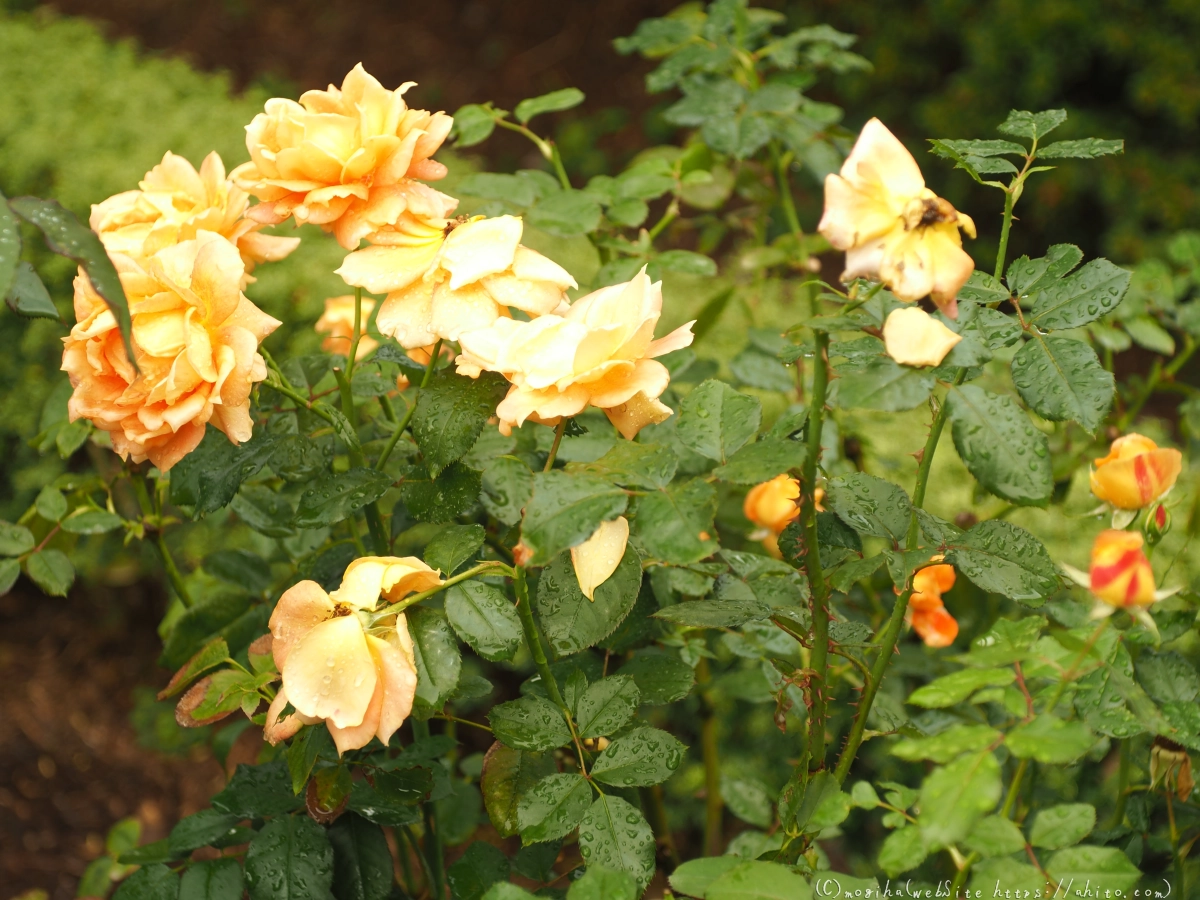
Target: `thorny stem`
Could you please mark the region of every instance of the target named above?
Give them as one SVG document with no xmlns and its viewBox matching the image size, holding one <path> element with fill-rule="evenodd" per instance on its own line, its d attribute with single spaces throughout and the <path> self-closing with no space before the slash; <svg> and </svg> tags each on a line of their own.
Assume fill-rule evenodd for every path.
<svg viewBox="0 0 1200 900">
<path fill-rule="evenodd" d="M 543 471 L 548 472 L 552 470 L 560 445 L 567 422 L 567 418 L 563 416 L 555 428 L 553 442 L 546 462 Z"/>
<path fill-rule="evenodd" d="M 816 519 L 815 484 L 820 453 L 825 401 L 829 375 L 827 351 L 829 338 L 825 332 L 814 332 L 816 347 L 814 357 L 813 380 L 807 427 L 807 451 L 802 472 L 800 517 L 805 537 L 805 568 L 811 588 L 812 640 L 810 667 L 814 673 L 810 681 L 810 766 L 816 770 L 824 769 L 825 759 L 825 732 L 828 655 L 829 591 L 825 581 L 820 560 Z"/>
<path fill-rule="evenodd" d="M 1014 196 L 1011 189 L 1005 191 L 1005 204 L 1002 225 L 994 273 L 995 279 L 999 280 L 1003 274 L 1013 214 Z"/>
<path fill-rule="evenodd" d="M 704 856 L 719 856 L 721 851 L 723 799 L 720 790 L 719 755 L 715 712 L 708 689 L 711 677 L 707 660 L 702 657 L 696 667 L 697 682 L 700 687 L 699 697 L 703 713 L 701 728 L 701 746 L 705 777 L 705 805 Z"/>
</svg>

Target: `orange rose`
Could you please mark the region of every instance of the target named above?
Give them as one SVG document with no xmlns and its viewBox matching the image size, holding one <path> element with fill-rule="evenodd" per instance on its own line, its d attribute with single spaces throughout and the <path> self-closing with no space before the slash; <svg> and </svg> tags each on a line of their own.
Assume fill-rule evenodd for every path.
<svg viewBox="0 0 1200 900">
<path fill-rule="evenodd" d="M 402 96 L 415 83 L 409 82 L 390 92 L 358 65 L 346 76 L 340 89 L 332 85 L 325 91 L 305 91 L 298 103 L 281 97 L 268 100 L 263 111 L 247 127 L 247 147 L 252 159 L 232 172 L 234 182 L 263 202 L 250 212 L 257 221 L 273 225 L 293 216 L 298 223 L 310 222 L 331 230 L 341 217 L 351 213 L 358 223 L 353 230 L 392 224 L 376 214 L 375 205 L 394 207 L 395 197 L 385 189 L 408 179 L 438 180 L 446 175 L 445 167 L 431 159 L 448 134 L 454 121 L 443 113 L 409 109 Z M 345 248 L 354 250 L 359 239 L 350 234 L 338 234 Z"/>
<path fill-rule="evenodd" d="M 253 384 L 266 378 L 267 368 L 256 348 L 280 323 L 257 308 L 239 290 L 245 268 L 236 247 L 220 235 L 201 230 L 195 239 L 169 246 L 141 264 L 122 254 L 112 254 L 132 316 L 132 345 L 139 372 L 130 366 L 115 318 L 81 269 L 75 281 L 74 302 L 77 322 L 66 339 L 62 366 L 75 389 L 69 403 L 70 420 L 85 418 L 111 435 L 114 450 L 124 459 L 147 460 L 165 472 L 199 444 L 209 422 L 236 444 L 252 436 L 249 402 Z"/>
<path fill-rule="evenodd" d="M 928 647 L 941 649 L 952 645 L 958 634 L 959 628 L 957 621 L 942 605 L 938 605 L 935 609 L 912 609 L 912 625 L 914 630 Z"/>
<path fill-rule="evenodd" d="M 1156 601 L 1154 577 L 1150 562 L 1142 549 L 1144 541 L 1141 533 L 1106 529 L 1096 537 L 1092 550 L 1089 577 L 1089 589 L 1102 602 L 1116 608 L 1144 608 Z"/>
<path fill-rule="evenodd" d="M 1172 488 L 1182 469 L 1182 456 L 1179 450 L 1158 447 L 1154 441 L 1139 434 L 1131 433 L 1114 440 L 1107 456 L 1096 460 L 1090 474 L 1091 491 L 1100 499 L 1119 509 L 1132 510 L 1143 508 L 1163 496 Z"/>
<path fill-rule="evenodd" d="M 747 492 L 743 506 L 743 511 L 746 518 L 763 530 L 777 536 L 782 532 L 789 522 L 799 515 L 799 508 L 796 503 L 800 495 L 800 488 L 797 480 L 784 473 L 772 479 L 754 486 Z"/>
<path fill-rule="evenodd" d="M 355 299 L 353 294 L 326 299 L 324 312 L 315 325 L 316 332 L 330 335 L 321 344 L 322 349 L 332 353 L 349 354 L 354 330 L 354 311 Z M 360 336 L 355 359 L 360 360 L 367 356 L 378 346 L 378 342 L 367 334 L 367 325 L 370 314 L 374 308 L 374 301 L 364 297 L 361 302 Z"/>
<path fill-rule="evenodd" d="M 928 647 L 941 648 L 951 645 L 957 636 L 959 630 L 957 622 L 944 606 L 941 595 L 952 588 L 956 580 L 954 567 L 946 564 L 937 564 L 920 569 L 913 577 L 913 592 L 908 600 L 912 626 Z"/>
<path fill-rule="evenodd" d="M 262 223 L 245 218 L 249 203 L 248 195 L 226 178 L 224 164 L 216 152 L 210 153 L 197 171 L 187 159 L 167 151 L 161 163 L 146 173 L 137 190 L 123 192 L 92 206 L 90 225 L 110 253 L 120 253 L 135 259 L 148 258 L 160 250 L 182 241 L 195 239 L 200 230 L 218 233 L 236 245 L 245 264 L 246 281 L 254 281 L 247 276 L 255 264 L 285 258 L 299 243 L 299 238 L 261 235 Z"/>
</svg>

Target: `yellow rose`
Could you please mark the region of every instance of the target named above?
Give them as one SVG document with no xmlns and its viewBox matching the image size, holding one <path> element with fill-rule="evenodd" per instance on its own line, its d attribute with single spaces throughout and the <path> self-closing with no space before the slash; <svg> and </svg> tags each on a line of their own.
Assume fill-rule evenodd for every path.
<svg viewBox="0 0 1200 900">
<path fill-rule="evenodd" d="M 937 366 L 961 340 L 960 336 L 918 307 L 914 306 L 894 310 L 888 315 L 882 330 L 887 354 L 898 363 L 911 366 Z"/>
<path fill-rule="evenodd" d="M 1090 590 L 1103 603 L 1116 608 L 1138 608 L 1150 606 L 1157 599 L 1152 568 L 1143 550 L 1143 538 L 1141 533 L 1106 529 L 1096 537 L 1091 553 L 1090 576 Z"/>
<path fill-rule="evenodd" d="M 158 251 L 182 241 L 195 239 L 200 230 L 218 233 L 237 245 L 248 274 L 255 264 L 285 258 L 298 244 L 300 239 L 260 234 L 262 223 L 245 218 L 249 202 L 247 194 L 227 179 L 223 163 L 217 152 L 209 153 L 198 171 L 184 158 L 167 151 L 161 163 L 146 173 L 137 190 L 123 192 L 92 206 L 90 227 L 99 235 L 107 250 L 137 259 L 153 256 Z"/>
<path fill-rule="evenodd" d="M 801 494 L 798 481 L 784 473 L 772 479 L 754 486 L 747 492 L 743 506 L 744 516 L 762 530 L 751 535 L 757 539 L 764 539 L 770 535 L 778 536 L 790 522 L 799 515 L 799 508 L 796 502 Z M 823 491 L 818 488 L 818 492 L 823 498 Z"/>
<path fill-rule="evenodd" d="M 74 391 L 68 405 L 71 419 L 87 418 L 98 428 L 111 433 L 114 450 L 124 459 L 147 460 L 165 472 L 198 445 L 209 422 L 236 444 L 252 436 L 249 402 L 252 385 L 266 378 L 266 367 L 257 345 L 281 323 L 259 310 L 239 290 L 245 267 L 236 247 L 218 234 L 201 230 L 195 239 L 176 244 L 139 263 L 119 253 L 112 256 L 128 300 L 132 321 L 132 347 L 140 374 L 129 364 L 115 317 L 81 270 L 75 281 L 74 303 L 77 322 L 65 340 L 62 368 L 69 375 Z"/>
<path fill-rule="evenodd" d="M 387 191 L 378 190 L 412 179 L 437 180 L 447 174 L 444 166 L 431 159 L 448 134 L 454 121 L 443 113 L 409 109 L 402 96 L 414 83 L 409 81 L 395 91 L 387 90 L 358 64 L 346 77 L 340 89 L 332 85 L 325 91 L 306 91 L 297 102 L 276 97 L 267 101 L 265 108 L 247 127 L 247 146 L 252 160 L 233 171 L 233 181 L 263 202 L 250 212 L 254 219 L 272 225 L 293 216 L 298 223 L 310 222 L 330 229 L 346 214 L 379 224 L 376 205 L 394 206 L 395 198 Z M 348 250 L 357 246 L 357 238 L 348 244 L 351 235 L 338 235 Z"/>
<path fill-rule="evenodd" d="M 595 532 L 584 542 L 570 549 L 573 567 L 582 592 L 590 600 L 594 600 L 594 591 L 614 573 L 624 555 L 630 531 L 628 520 L 620 516 L 613 520 L 602 522 Z"/>
<path fill-rule="evenodd" d="M 662 307 L 661 283 L 652 283 L 644 269 L 630 282 L 608 286 L 579 299 L 561 313 L 547 313 L 527 322 L 498 317 L 490 327 L 461 335 L 462 354 L 456 359 L 459 373 L 477 377 L 483 369 L 503 373 L 513 385 L 496 410 L 504 434 L 528 419 L 554 425 L 564 416 L 575 416 L 588 406 L 600 407 L 626 438 L 632 439 L 643 426 L 665 420 L 672 411 L 657 399 L 669 384 L 669 372 L 653 358 L 691 344 L 691 321 L 658 341 L 652 338 Z"/>
<path fill-rule="evenodd" d="M 355 299 L 353 294 L 326 299 L 324 312 L 315 325 L 316 332 L 330 335 L 321 344 L 322 349 L 332 353 L 338 353 L 345 356 L 350 352 L 354 329 L 354 315 Z M 360 331 L 360 339 L 357 347 L 356 360 L 360 360 L 368 355 L 378 346 L 378 342 L 367 334 L 367 325 L 370 313 L 374 310 L 374 301 L 364 297 L 361 302 Z"/>
<path fill-rule="evenodd" d="M 407 285 L 388 294 L 375 323 L 382 333 L 392 336 L 406 349 L 426 347 L 442 339 L 458 341 L 465 332 L 486 328 L 507 315 L 509 306 L 536 317 L 565 307 L 565 291 L 577 284 L 568 272 L 544 256 L 520 244 L 523 226 L 519 217 L 505 216 L 490 218 L 477 218 L 453 227 L 444 237 L 439 233 L 436 246 L 424 247 L 430 258 L 423 271 L 406 270 Z M 385 249 L 375 246 L 359 253 Z"/>
<path fill-rule="evenodd" d="M 418 681 L 413 648 L 403 612 L 376 620 L 372 614 L 381 596 L 392 603 L 413 592 L 429 589 L 442 583 L 438 573 L 416 558 L 368 557 L 355 560 L 347 569 L 340 587 L 329 595 L 314 581 L 299 582 L 282 595 L 270 619 L 273 657 L 283 682 L 267 713 L 264 735 L 273 745 L 295 734 L 302 725 L 325 721 L 339 753 L 364 747 L 376 736 L 385 746 L 410 713 Z M 296 712 L 282 716 L 289 702 Z"/>
<path fill-rule="evenodd" d="M 1179 450 L 1158 447 L 1154 441 L 1139 434 L 1131 433 L 1116 439 L 1112 444 L 1108 456 L 1095 460 L 1090 475 L 1090 487 L 1095 496 L 1119 509 L 1132 510 L 1143 508 L 1165 495 L 1174 485 L 1182 469 L 1182 456 Z"/>
<path fill-rule="evenodd" d="M 927 295 L 952 318 L 956 317 L 956 294 L 973 272 L 973 260 L 963 251 L 959 229 L 975 237 L 973 221 L 927 189 L 916 161 L 898 139 L 875 117 L 866 124 L 840 173 L 826 176 L 824 213 L 818 228 L 834 248 L 847 252 L 843 281 L 861 277 L 880 280 L 901 300 L 913 302 Z"/>
</svg>

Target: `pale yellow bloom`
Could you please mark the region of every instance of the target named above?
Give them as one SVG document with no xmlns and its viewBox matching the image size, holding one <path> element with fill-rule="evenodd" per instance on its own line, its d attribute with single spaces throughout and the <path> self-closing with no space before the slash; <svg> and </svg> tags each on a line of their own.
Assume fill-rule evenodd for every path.
<svg viewBox="0 0 1200 900">
<path fill-rule="evenodd" d="M 875 117 L 866 124 L 840 173 L 825 177 L 825 209 L 818 230 L 835 248 L 846 251 L 846 266 L 842 279 L 869 278 L 881 281 L 901 300 L 913 302 L 927 295 L 952 318 L 956 317 L 956 294 L 973 272 L 973 260 L 963 251 L 959 229 L 975 237 L 974 222 L 927 188 L 916 161 L 898 139 Z"/>
<path fill-rule="evenodd" d="M 426 347 L 440 340 L 458 341 L 467 332 L 486 328 L 508 313 L 510 306 L 535 317 L 566 308 L 565 290 L 577 284 L 568 272 L 548 258 L 520 244 L 523 227 L 521 218 L 510 216 L 490 218 L 479 217 L 448 229 L 448 235 L 437 237 L 437 247 L 427 243 L 422 252 L 430 255 L 424 271 L 407 270 L 408 284 L 388 295 L 377 318 L 378 330 L 395 338 L 406 349 Z M 386 249 L 377 246 L 350 256 Z"/>
<path fill-rule="evenodd" d="M 418 681 L 413 646 L 403 612 L 375 620 L 373 613 L 381 597 L 391 602 L 442 583 L 438 573 L 416 558 L 368 557 L 355 560 L 347 569 L 340 587 L 329 595 L 314 581 L 302 581 L 283 594 L 271 616 L 272 652 L 283 681 L 269 709 L 263 735 L 273 744 L 294 735 L 302 725 L 324 721 L 340 753 L 363 747 L 376 736 L 385 746 L 410 713 Z M 289 702 L 296 712 L 282 716 Z"/>
<path fill-rule="evenodd" d="M 579 299 L 561 313 L 548 313 L 528 322 L 499 317 L 490 327 L 461 335 L 462 354 L 456 359 L 459 373 L 477 377 L 482 370 L 501 372 L 513 385 L 496 410 L 502 432 L 506 434 L 529 419 L 546 424 L 555 424 L 564 416 L 575 416 L 589 405 L 602 409 L 626 438 L 632 439 L 643 426 L 665 420 L 672 411 L 657 399 L 670 383 L 668 370 L 653 358 L 691 344 L 691 321 L 659 340 L 652 339 L 662 307 L 661 283 L 652 283 L 644 268 L 631 282 L 608 286 Z"/>
<path fill-rule="evenodd" d="M 588 600 L 594 600 L 594 591 L 610 578 L 618 566 L 624 554 L 630 532 L 629 523 L 625 517 L 621 516 L 613 520 L 603 522 L 586 541 L 570 549 L 572 562 L 580 588 Z"/>
<path fill-rule="evenodd" d="M 144 259 L 169 246 L 195 238 L 201 229 L 219 234 L 236 244 L 248 274 L 255 264 L 285 258 L 298 244 L 300 239 L 260 234 L 263 223 L 245 218 L 249 203 L 248 195 L 226 178 L 224 164 L 215 151 L 206 156 L 198 172 L 187 159 L 167 151 L 161 163 L 147 172 L 138 189 L 117 194 L 93 206 L 89 223 L 110 253 L 120 253 L 135 259 Z"/>
<path fill-rule="evenodd" d="M 248 403 L 253 384 L 263 380 L 268 372 L 257 345 L 281 323 L 261 311 L 240 292 L 245 267 L 235 246 L 218 234 L 201 230 L 195 239 L 172 245 L 140 263 L 122 254 L 111 254 L 128 301 L 132 322 L 131 342 L 140 375 L 129 363 L 115 317 L 81 269 L 76 279 L 74 303 L 77 322 L 64 342 L 63 366 L 75 390 L 68 404 L 71 419 L 85 418 L 111 435 L 113 448 L 123 459 L 148 460 L 165 472 L 199 444 L 209 422 L 236 444 L 250 439 L 253 427 Z"/>
<path fill-rule="evenodd" d="M 262 201 L 250 214 L 259 221 L 272 224 L 294 217 L 298 223 L 310 222 L 331 230 L 340 218 L 349 214 L 380 227 L 387 217 L 377 215 L 376 204 L 395 205 L 395 198 L 385 189 L 408 179 L 437 180 L 446 174 L 445 166 L 431 159 L 448 134 L 454 121 L 443 113 L 409 109 L 402 96 L 414 83 L 409 81 L 393 92 L 384 88 L 358 64 L 345 78 L 340 89 L 332 85 L 325 91 L 306 91 L 297 102 L 276 97 L 267 101 L 264 110 L 247 127 L 247 146 L 252 160 L 233 171 L 234 182 Z M 338 234 L 343 246 L 354 250 L 358 239 L 351 234 Z"/>
<path fill-rule="evenodd" d="M 959 335 L 918 307 L 913 306 L 893 310 L 886 319 L 882 330 L 887 354 L 898 363 L 911 366 L 937 366 L 962 339 Z"/>
<path fill-rule="evenodd" d="M 324 312 L 315 325 L 315 331 L 328 335 L 320 346 L 328 352 L 349 355 L 354 331 L 355 299 L 353 294 L 326 299 Z M 360 360 L 367 356 L 378 346 L 378 342 L 367 334 L 367 325 L 370 314 L 374 308 L 374 301 L 368 298 L 363 298 L 361 304 L 360 327 L 359 332 L 360 336 L 355 359 Z"/>
</svg>

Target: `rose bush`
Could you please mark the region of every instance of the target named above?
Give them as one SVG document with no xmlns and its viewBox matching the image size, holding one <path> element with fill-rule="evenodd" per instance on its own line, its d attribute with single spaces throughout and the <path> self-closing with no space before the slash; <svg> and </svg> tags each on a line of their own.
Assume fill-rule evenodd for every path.
<svg viewBox="0 0 1200 900">
<path fill-rule="evenodd" d="M 166 839 L 95 860 L 80 896 L 153 897 L 424 897 L 502 900 L 532 896 L 765 898 L 875 892 L 892 877 L 945 897 L 996 889 L 1051 894 L 1078 880 L 1120 897 L 1162 875 L 1186 897 L 1194 822 L 1189 749 L 1200 749 L 1195 648 L 1194 486 L 1168 427 L 1145 412 L 1156 392 L 1182 391 L 1199 319 L 1191 280 L 1154 295 L 1125 269 L 1061 243 L 1039 258 L 1006 259 L 1014 211 L 1033 175 L 1123 149 L 1114 139 L 1045 140 L 1065 111 L 1011 112 L 998 139 L 934 139 L 932 152 L 1003 195 L 997 258 L 982 272 L 960 239 L 974 221 L 928 190 L 912 153 L 876 118 L 857 135 L 837 125 L 842 112 L 803 93 L 818 75 L 864 67 L 848 36 L 820 26 L 780 34 L 775 13 L 721 0 L 646 22 L 617 48 L 661 60 L 647 87 L 682 94 L 664 113 L 681 142 L 647 150 L 620 173 L 577 184 L 532 121 L 584 102 L 573 89 L 528 99 L 510 113 L 485 103 L 446 114 L 413 109 L 357 66 L 339 87 L 271 101 L 247 128 L 248 161 L 226 178 L 215 155 L 196 169 L 170 154 L 135 190 L 96 203 L 91 232 L 53 202 L 26 197 L 0 204 L 0 285 L 17 313 L 50 316 L 35 268 L 22 261 L 18 217 L 79 265 L 75 318 L 62 360 L 73 389 L 68 409 L 104 477 L 72 474 L 47 485 L 19 522 L 0 524 L 0 587 L 8 591 L 22 572 L 50 595 L 68 591 L 76 540 L 152 539 L 172 593 L 161 629 L 176 719 L 224 748 L 246 727 L 262 729 L 257 762 L 239 766 L 208 808 L 177 823 Z M 282 257 L 296 239 L 261 231 L 291 219 L 331 230 L 346 253 L 338 271 L 355 293 L 329 298 L 317 327 L 324 352 L 288 356 L 264 344 L 278 323 L 247 299 L 246 265 Z M 447 174 L 433 155 L 449 136 L 465 150 L 500 127 L 527 136 L 546 168 L 464 176 L 452 198 L 423 183 Z M 1148 372 L 1118 383 L 1118 338 L 1148 317 L 1172 342 Z M 209 528 L 223 541 L 192 566 L 168 538 Z M 916 461 L 869 446 L 878 426 L 901 421 Z M 1053 515 L 1075 518 L 1053 556 L 1037 533 Z M 820 223 L 800 219 L 806 181 L 824 189 Z M 742 331 L 728 324 L 739 307 L 755 318 Z"/>
</svg>

